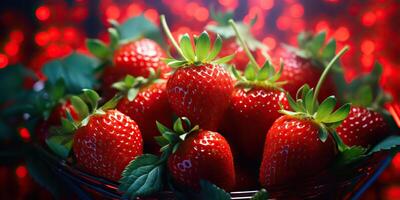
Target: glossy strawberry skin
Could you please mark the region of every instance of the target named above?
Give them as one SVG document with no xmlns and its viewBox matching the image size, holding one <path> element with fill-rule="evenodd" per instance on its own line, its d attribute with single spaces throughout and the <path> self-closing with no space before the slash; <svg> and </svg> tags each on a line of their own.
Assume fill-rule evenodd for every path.
<svg viewBox="0 0 400 200">
<path fill-rule="evenodd" d="M 132 41 L 122 45 L 114 53 L 114 65 L 116 66 L 107 67 L 103 73 L 102 81 L 104 97 L 105 95 L 107 100 L 108 99 L 114 96 L 117 91 L 110 87 L 114 83 L 123 79 L 127 75 L 138 76 L 142 76 L 146 78 L 149 76 L 149 70 L 151 67 L 155 71 L 160 70 L 162 78 L 165 78 L 167 73 L 172 69 L 162 61 L 162 58 L 166 58 L 166 54 L 164 51 L 156 42 L 149 39 L 144 38 L 138 40 Z"/>
<path fill-rule="evenodd" d="M 262 186 L 267 188 L 277 186 L 284 184 L 294 184 L 298 181 L 316 174 L 322 171 L 328 167 L 334 159 L 337 151 L 334 140 L 330 136 L 324 143 L 320 140 L 318 135 L 319 127 L 312 121 L 304 119 L 299 119 L 285 115 L 276 120 L 268 132 L 265 143 L 262 163 L 260 169 L 259 180 Z"/>
<path fill-rule="evenodd" d="M 375 144 L 390 134 L 388 124 L 384 120 L 381 114 L 363 107 L 352 107 L 348 116 L 343 122 L 336 130 L 339 135 L 345 144 L 352 146 L 356 145 L 359 146 L 367 147 Z"/>
<path fill-rule="evenodd" d="M 186 138 L 180 145 L 177 151 L 171 155 L 168 160 L 168 168 L 175 182 L 180 185 L 187 186 L 198 191 L 200 189 L 199 182 L 201 180 L 207 180 L 228 191 L 232 190 L 235 185 L 235 174 L 233 158 L 229 145 L 223 136 L 216 132 L 201 130 L 199 132 L 193 133 Z"/>
<path fill-rule="evenodd" d="M 198 125 L 207 130 L 215 131 L 218 127 L 227 108 L 228 108 L 230 101 L 230 96 L 233 90 L 233 82 L 228 72 L 221 65 L 205 64 L 200 66 L 190 66 L 177 69 L 167 82 L 167 92 L 170 105 L 176 114 L 181 117 L 188 117 L 192 122 L 192 124 Z"/>
<path fill-rule="evenodd" d="M 288 81 L 285 85 L 282 86 L 285 90 L 289 92 L 292 96 L 296 96 L 297 90 L 305 84 L 308 84 L 311 88 L 315 88 L 321 75 L 323 71 L 321 67 L 315 66 L 311 60 L 302 58 L 294 53 L 287 50 L 282 50 L 277 58 L 282 58 L 284 65 L 280 81 Z M 329 96 L 334 95 L 336 92 L 334 84 L 332 79 L 329 75 L 320 89 L 319 99 L 322 100 Z M 274 66 L 278 66 L 279 60 L 275 60 L 276 65 Z"/>
<path fill-rule="evenodd" d="M 122 172 L 128 163 L 136 157 L 142 154 L 143 149 L 142 138 L 138 125 L 127 116 L 116 110 L 109 110 L 103 115 L 96 115 L 91 117 L 87 125 L 80 128 L 75 132 L 73 150 L 77 161 L 77 165 L 89 173 L 115 181 L 119 180 Z"/>
<path fill-rule="evenodd" d="M 156 125 L 156 121 L 157 121 L 169 127 L 172 127 L 173 111 L 169 105 L 166 90 L 166 83 L 156 83 L 151 85 L 140 90 L 136 97 L 133 101 L 130 101 L 126 98 L 123 99 L 118 103 L 117 108 L 118 110 L 127 115 L 137 123 L 139 127 L 143 137 L 144 143 L 144 151 L 155 154 L 159 154 L 159 145 L 155 142 L 154 137 L 160 135 Z"/>
<path fill-rule="evenodd" d="M 254 88 L 246 92 L 242 87 L 237 86 L 232 94 L 230 106 L 227 113 L 230 115 L 230 122 L 228 126 L 230 126 L 230 131 L 226 132 L 226 136 L 232 143 L 232 147 L 239 157 L 247 162 L 258 165 L 261 160 L 265 138 L 265 133 L 267 133 L 269 129 L 276 119 L 282 115 L 277 111 L 280 110 L 280 103 L 285 109 L 289 108 L 285 93 L 273 88 Z"/>
</svg>

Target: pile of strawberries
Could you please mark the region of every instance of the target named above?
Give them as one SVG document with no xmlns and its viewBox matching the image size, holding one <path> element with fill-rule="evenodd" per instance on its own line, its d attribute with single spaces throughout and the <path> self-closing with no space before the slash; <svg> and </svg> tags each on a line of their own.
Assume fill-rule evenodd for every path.
<svg viewBox="0 0 400 200">
<path fill-rule="evenodd" d="M 227 25 L 234 34 L 225 44 L 218 34 L 204 32 L 197 36 L 182 35 L 177 43 L 171 33 L 162 15 L 161 20 L 164 30 L 176 52 L 174 57 L 170 56 L 154 40 L 143 38 L 121 43 L 117 30 L 110 28 L 110 45 L 106 46 L 96 40 L 88 40 L 88 48 L 94 55 L 103 60 L 104 70 L 101 76 L 101 97 L 93 90 L 84 90 L 81 95 L 67 97 L 52 113 L 47 123 L 51 126 L 46 142 L 51 150 L 61 157 L 66 158 L 79 168 L 91 174 L 120 182 L 120 191 L 130 198 L 152 195 L 163 190 L 173 190 L 178 195 L 208 194 L 211 200 L 214 193 L 226 195 L 224 191 L 264 188 L 268 189 L 284 185 L 295 184 L 329 169 L 337 160 L 339 156 L 350 155 L 354 157 L 366 155 L 370 148 L 391 134 L 388 120 L 384 117 L 382 90 L 376 89 L 379 78 L 366 74 L 343 89 L 338 88 L 340 84 L 345 84 L 340 67 L 336 61 L 346 51 L 347 47 L 336 54 L 336 44 L 333 39 L 326 43 L 325 33 L 314 35 L 300 35 L 298 48 L 285 46 L 278 55 L 271 57 L 262 53 L 256 53 L 256 58 L 251 54 L 264 48 L 249 49 L 246 37 L 242 37 L 243 31 L 231 19 Z M 235 62 L 235 56 L 236 49 L 242 60 Z M 337 102 L 345 105 L 337 107 Z"/>
</svg>

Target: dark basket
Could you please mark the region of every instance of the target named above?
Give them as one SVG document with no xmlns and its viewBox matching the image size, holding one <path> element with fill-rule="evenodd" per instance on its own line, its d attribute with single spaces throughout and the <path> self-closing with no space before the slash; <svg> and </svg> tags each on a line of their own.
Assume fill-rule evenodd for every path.
<svg viewBox="0 0 400 200">
<path fill-rule="evenodd" d="M 273 188 L 267 188 L 271 198 L 284 199 L 358 199 L 363 193 L 379 176 L 390 163 L 392 156 L 387 153 L 378 153 L 371 157 L 345 169 L 346 170 L 328 171 L 324 172 L 314 177 L 292 185 Z M 121 194 L 118 190 L 118 183 L 88 174 L 70 165 L 66 162 L 57 158 L 42 148 L 45 159 L 50 165 L 52 169 L 58 175 L 65 181 L 78 198 L 83 199 L 121 199 Z M 256 190 L 250 191 L 239 191 L 231 192 L 232 199 L 249 199 L 255 194 Z M 172 192 L 166 191 L 147 199 L 175 199 Z"/>
</svg>

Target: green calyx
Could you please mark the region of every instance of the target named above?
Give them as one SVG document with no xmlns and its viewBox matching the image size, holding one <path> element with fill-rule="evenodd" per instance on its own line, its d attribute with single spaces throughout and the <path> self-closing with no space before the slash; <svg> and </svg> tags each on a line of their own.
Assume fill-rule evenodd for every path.
<svg viewBox="0 0 400 200">
<path fill-rule="evenodd" d="M 170 67 L 175 68 L 185 66 L 200 65 L 208 63 L 215 64 L 223 64 L 228 62 L 233 59 L 234 55 L 229 55 L 221 58 L 217 58 L 218 55 L 222 47 L 222 40 L 220 36 L 217 36 L 212 48 L 210 38 L 207 32 L 205 30 L 199 37 L 195 37 L 193 42 L 194 46 L 192 45 L 192 41 L 188 34 L 183 35 L 180 39 L 178 44 L 173 37 L 169 29 L 164 15 L 160 15 L 160 20 L 165 32 L 180 55 L 181 57 L 180 59 L 170 58 L 165 59 L 165 61 Z"/>
<path fill-rule="evenodd" d="M 118 90 L 119 90 L 119 95 L 127 97 L 129 101 L 133 101 L 136 97 L 140 90 L 141 89 L 146 87 L 154 83 L 161 82 L 165 80 L 159 79 L 160 75 L 160 70 L 157 70 L 157 72 L 153 71 L 155 70 L 151 68 L 149 69 L 150 73 L 148 78 L 145 78 L 141 76 L 137 77 L 134 77 L 130 75 L 128 75 L 122 80 L 113 84 L 112 87 Z"/>
<path fill-rule="evenodd" d="M 183 118 L 179 118 L 174 122 L 172 130 L 168 128 L 162 124 L 158 122 L 156 122 L 157 127 L 162 136 L 160 136 L 155 137 L 156 142 L 161 146 L 160 152 L 170 152 L 174 153 L 178 149 L 181 142 L 185 140 L 186 137 L 190 134 L 198 131 L 200 126 L 196 125 L 193 128 L 189 119 L 185 117 L 181 117 Z M 184 126 L 182 122 L 183 121 L 188 130 L 185 130 Z"/>
<path fill-rule="evenodd" d="M 286 49 L 294 52 L 299 56 L 307 59 L 311 59 L 314 62 L 319 66 L 323 67 L 328 65 L 329 61 L 333 59 L 336 53 L 336 49 L 337 45 L 334 38 L 329 39 L 328 43 L 325 44 L 326 37 L 326 33 L 327 32 L 323 31 L 313 35 L 307 32 L 303 32 L 299 34 L 297 39 L 299 48 L 293 47 L 294 46 L 285 45 Z M 342 71 L 338 63 L 335 63 L 333 70 L 338 71 Z"/>
<path fill-rule="evenodd" d="M 246 91 L 256 87 L 259 88 L 272 88 L 282 90 L 281 86 L 287 82 L 282 81 L 278 82 L 282 72 L 283 68 L 283 61 L 280 62 L 280 67 L 278 72 L 276 72 L 270 61 L 266 61 L 261 69 L 257 66 L 250 62 L 247 66 L 243 74 L 234 67 L 232 65 L 231 69 L 233 76 L 237 79 L 236 86 L 244 87 Z"/>
<path fill-rule="evenodd" d="M 213 32 L 219 35 L 221 35 L 221 37 L 225 39 L 234 38 L 235 36 L 235 32 L 230 26 L 229 20 L 234 18 L 232 10 L 224 13 L 225 12 L 216 12 L 212 7 L 210 10 L 211 18 L 219 24 L 215 25 L 208 25 L 206 26 L 206 30 Z M 249 48 L 253 51 L 257 49 L 261 49 L 265 53 L 268 49 L 269 48 L 255 38 L 254 37 L 251 32 L 251 27 L 255 24 L 257 20 L 257 16 L 256 16 L 250 21 L 249 25 L 242 22 L 237 23 L 237 29 L 248 44 Z M 238 45 L 240 45 L 240 41 L 236 37 L 236 41 Z"/>
<path fill-rule="evenodd" d="M 108 61 L 106 62 L 111 62 L 113 54 L 116 49 L 120 44 L 121 43 L 120 39 L 120 35 L 117 29 L 118 28 L 113 27 L 108 29 L 110 43 L 108 45 L 106 44 L 102 41 L 98 39 L 87 39 L 86 42 L 86 47 L 88 48 L 89 52 L 101 60 Z M 115 22 L 109 22 L 111 23 L 117 25 Z"/>
<path fill-rule="evenodd" d="M 345 145 L 337 134 L 335 130 L 337 126 L 339 126 L 348 115 L 350 111 L 350 104 L 345 104 L 335 111 L 334 109 L 336 104 L 336 98 L 333 96 L 328 97 L 320 104 L 317 98 L 322 84 L 326 77 L 328 72 L 339 58 L 342 55 L 349 49 L 346 45 L 330 62 L 323 72 L 317 85 L 315 90 L 310 88 L 307 84 L 301 87 L 298 91 L 296 95 L 296 101 L 288 93 L 287 98 L 292 111 L 285 110 L 282 108 L 280 112 L 287 115 L 302 119 L 307 119 L 312 121 L 318 125 L 320 129 L 319 135 L 320 140 L 324 142 L 328 137 L 329 132 L 335 140 L 339 150 L 341 152 L 349 148 Z"/>
</svg>

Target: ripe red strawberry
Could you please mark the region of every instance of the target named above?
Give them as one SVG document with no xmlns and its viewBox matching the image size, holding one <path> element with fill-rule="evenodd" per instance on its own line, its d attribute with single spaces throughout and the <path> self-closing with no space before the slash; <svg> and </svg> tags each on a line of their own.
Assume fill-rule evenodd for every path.
<svg viewBox="0 0 400 200">
<path fill-rule="evenodd" d="M 390 134 L 388 125 L 381 114 L 377 112 L 364 107 L 352 107 L 348 116 L 343 122 L 337 129 L 337 131 L 340 136 L 345 144 L 351 146 L 358 146 L 367 147 L 375 144 Z"/>
<path fill-rule="evenodd" d="M 200 129 L 198 125 L 192 127 L 188 118 L 183 117 L 177 119 L 173 125 L 173 129 L 170 129 L 160 123 L 156 122 L 161 135 L 155 138 L 161 147 L 162 154 L 159 157 L 151 154 L 145 154 L 138 157 L 129 164 L 124 171 L 121 177 L 119 190 L 125 192 L 125 197 L 133 198 L 145 196 L 156 193 L 164 189 L 163 185 L 166 177 L 169 187 L 175 192 L 180 190 L 180 196 L 187 195 L 184 199 L 195 199 L 214 198 L 215 192 L 227 195 L 224 191 L 215 187 L 211 183 L 226 190 L 232 190 L 235 185 L 235 171 L 232 153 L 229 145 L 223 136 L 216 132 Z M 214 194 L 206 191 L 210 190 L 214 190 Z M 200 194 L 201 198 L 192 196 Z M 188 194 L 188 191 L 195 191 Z M 216 189 L 220 192 L 215 191 Z"/>
<path fill-rule="evenodd" d="M 384 115 L 389 115 L 383 106 L 387 100 L 386 95 L 379 85 L 379 80 L 382 73 L 382 67 L 377 63 L 371 73 L 363 75 L 355 79 L 349 84 L 345 93 L 346 100 L 352 103 L 352 107 L 348 116 L 337 129 L 338 134 L 340 135 L 344 143 L 350 146 L 357 146 L 368 147 L 377 143 L 391 133 L 387 120 L 388 118 Z"/>
<path fill-rule="evenodd" d="M 66 101 L 59 104 L 54 108 L 49 117 L 47 121 L 50 125 L 51 126 L 57 126 L 61 125 L 61 119 L 63 118 L 67 118 L 67 114 L 65 113 L 69 112 L 70 113 L 73 120 L 80 120 L 79 114 L 77 112 L 69 100 L 66 100 Z"/>
<path fill-rule="evenodd" d="M 142 154 L 142 137 L 138 125 L 127 116 L 116 110 L 109 110 L 104 112 L 105 114 L 91 116 L 87 125 L 80 128 L 75 132 L 73 150 L 77 161 L 77 165 L 81 167 L 86 171 L 93 174 L 107 178 L 114 181 L 118 181 L 121 176 L 121 173 L 131 160 Z"/>
<path fill-rule="evenodd" d="M 144 151 L 149 153 L 158 154 L 159 150 L 159 145 L 155 142 L 154 137 L 160 134 L 159 133 L 155 122 L 158 121 L 169 126 L 173 125 L 172 124 L 173 112 L 168 103 L 166 88 L 166 81 L 152 77 L 148 79 L 143 79 L 140 77 L 135 78 L 127 76 L 124 81 L 113 85 L 125 92 L 125 97 L 120 100 L 116 108 L 120 111 L 128 116 L 138 124 L 144 140 Z"/>
<path fill-rule="evenodd" d="M 172 176 L 177 184 L 200 190 L 199 183 L 201 179 L 207 180 L 228 191 L 232 190 L 235 185 L 235 175 L 233 157 L 228 143 L 223 136 L 216 132 L 202 130 L 191 134 L 185 138 L 185 139 L 180 145 L 176 152 L 171 155 L 168 160 L 168 168 Z"/>
<path fill-rule="evenodd" d="M 84 90 L 83 94 L 79 96 L 72 96 L 70 100 L 74 108 L 84 120 L 76 121 L 69 119 L 63 121 L 61 128 L 55 130 L 51 136 L 46 141 L 48 147 L 61 157 L 68 158 L 72 143 L 77 166 L 94 175 L 99 176 L 115 181 L 119 179 L 124 168 L 134 158 L 142 154 L 143 149 L 142 138 L 139 128 L 135 122 L 127 116 L 120 112 L 111 108 L 115 107 L 117 97 L 111 100 L 98 109 L 98 103 L 100 98 L 96 92 L 92 90 Z"/>
<path fill-rule="evenodd" d="M 277 119 L 273 124 L 267 134 L 264 147 L 263 159 L 260 169 L 259 181 L 263 187 L 273 187 L 283 185 L 298 184 L 302 179 L 307 178 L 320 172 L 327 168 L 335 158 L 338 151 L 342 151 L 347 148 L 336 134 L 334 129 L 347 117 L 350 108 L 349 104 L 344 105 L 334 112 L 336 101 L 334 96 L 327 97 L 320 105 L 317 100 L 318 95 L 322 82 L 320 81 L 315 92 L 306 85 L 299 90 L 296 102 L 289 94 L 287 98 L 293 111 L 281 110 L 285 115 Z M 332 61 L 325 70 L 329 70 L 333 64 L 348 48 L 344 48 Z M 325 72 L 321 79 L 323 81 L 327 77 Z"/>
<path fill-rule="evenodd" d="M 233 88 L 233 82 L 229 74 L 221 64 L 226 62 L 232 59 L 232 55 L 215 60 L 222 46 L 222 39 L 218 36 L 211 51 L 210 39 L 207 32 L 203 32 L 198 38 L 194 48 L 187 33 L 180 38 L 180 46 L 178 46 L 167 27 L 165 20 L 163 25 L 167 34 L 177 50 L 182 57 L 182 60 L 171 59 L 167 59 L 168 65 L 178 69 L 172 74 L 167 83 L 167 93 L 170 104 L 175 113 L 179 116 L 184 116 L 190 118 L 195 123 L 207 130 L 215 130 L 217 129 L 225 111 L 228 107 L 230 102 L 230 98 Z"/>
<path fill-rule="evenodd" d="M 307 84 L 311 87 L 315 87 L 325 67 L 334 56 L 336 51 L 336 43 L 334 39 L 332 39 L 324 46 L 326 35 L 325 31 L 313 36 L 305 34 L 300 34 L 298 39 L 299 49 L 291 46 L 286 46 L 277 53 L 277 57 L 282 58 L 285 64 L 280 81 L 284 81 L 288 82 L 282 87 L 293 96 L 295 96 L 297 91 L 302 85 Z M 324 84 L 319 96 L 321 100 L 333 94 L 336 94 L 340 88 L 336 87 L 339 84 L 343 84 L 345 81 L 340 68 L 337 64 L 335 67 L 335 72 L 329 74 Z M 276 63 L 278 63 L 277 59 Z"/>
<path fill-rule="evenodd" d="M 268 60 L 260 70 L 260 68 L 251 54 L 248 54 L 252 61 L 246 68 L 243 77 L 232 67 L 233 73 L 236 77 L 237 81 L 234 91 L 231 97 L 231 103 L 227 113 L 229 116 L 229 129 L 225 135 L 232 143 L 232 147 L 239 157 L 250 164 L 259 165 L 261 158 L 266 133 L 277 118 L 282 115 L 279 111 L 281 107 L 288 109 L 288 104 L 285 93 L 280 86 L 283 83 L 277 82 L 282 71 L 282 65 L 278 73 L 276 73 Z M 237 31 L 237 37 L 243 42 L 241 34 Z M 244 42 L 242 45 L 245 50 L 249 49 Z M 238 30 L 233 22 L 234 30 Z"/>
<path fill-rule="evenodd" d="M 235 56 L 230 63 L 235 64 L 237 69 L 243 71 L 246 67 L 249 62 L 249 58 L 247 57 L 246 53 L 235 36 L 235 32 L 231 28 L 229 24 L 228 20 L 233 18 L 233 12 L 216 12 L 213 10 L 211 10 L 211 15 L 216 23 L 217 21 L 217 25 L 210 24 L 205 28 L 212 32 L 220 35 L 224 39 L 224 44 L 221 50 L 221 56 L 226 56 L 230 55 L 235 54 Z M 256 21 L 255 17 L 250 23 L 251 24 L 246 24 L 242 22 L 237 23 L 237 27 L 245 40 L 249 46 L 251 53 L 255 54 L 257 61 L 260 60 L 264 61 L 262 54 L 257 52 L 267 51 L 265 50 L 269 49 L 262 43 L 253 37 L 250 29 Z"/>
</svg>

